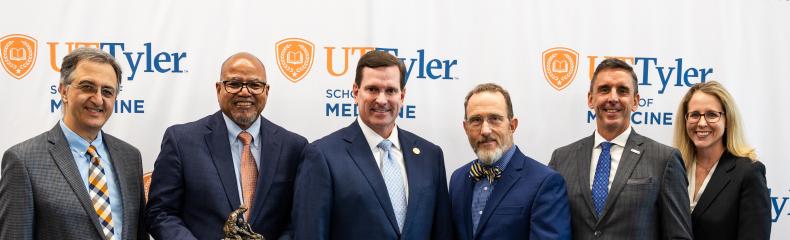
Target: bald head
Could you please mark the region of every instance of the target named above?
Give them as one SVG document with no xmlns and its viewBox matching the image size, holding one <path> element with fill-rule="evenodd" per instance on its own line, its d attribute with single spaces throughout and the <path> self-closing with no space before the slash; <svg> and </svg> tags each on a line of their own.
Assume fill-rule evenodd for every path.
<svg viewBox="0 0 790 240">
<path fill-rule="evenodd" d="M 240 52 L 230 56 L 222 63 L 221 70 L 221 82 L 227 71 L 228 72 L 231 69 L 247 69 L 253 71 L 259 71 L 264 77 L 263 81 L 265 81 L 265 67 L 261 60 L 252 54 L 247 52 Z"/>
</svg>

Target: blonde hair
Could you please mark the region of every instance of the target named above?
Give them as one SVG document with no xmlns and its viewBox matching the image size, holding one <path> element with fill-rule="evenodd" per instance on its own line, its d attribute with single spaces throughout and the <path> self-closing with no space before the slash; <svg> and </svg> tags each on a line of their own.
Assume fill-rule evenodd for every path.
<svg viewBox="0 0 790 240">
<path fill-rule="evenodd" d="M 722 105 L 726 121 L 723 139 L 723 143 L 728 151 L 735 156 L 740 157 L 746 157 L 756 162 L 757 158 L 755 149 L 748 145 L 744 136 L 740 114 L 733 98 L 725 88 L 721 84 L 716 81 L 707 81 L 709 82 L 698 83 L 691 87 L 682 99 L 677 110 L 677 120 L 674 125 L 674 146 L 679 149 L 687 169 L 690 167 L 692 162 L 696 156 L 696 147 L 688 135 L 686 128 L 687 121 L 685 117 L 688 110 L 688 104 L 694 94 L 698 91 L 711 95 L 717 98 Z"/>
</svg>

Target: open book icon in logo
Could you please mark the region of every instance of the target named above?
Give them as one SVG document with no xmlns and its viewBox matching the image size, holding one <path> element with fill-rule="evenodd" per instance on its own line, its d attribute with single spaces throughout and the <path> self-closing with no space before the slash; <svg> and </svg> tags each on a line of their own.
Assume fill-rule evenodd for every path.
<svg viewBox="0 0 790 240">
<path fill-rule="evenodd" d="M 2 59 L 0 59 L 1 64 L 8 74 L 17 79 L 22 79 L 28 74 L 29 74 L 35 64 L 37 55 L 37 41 L 34 39 L 28 36 L 20 34 L 11 34 L 0 39 L 0 51 L 2 54 Z"/>
<path fill-rule="evenodd" d="M 560 47 L 556 47 L 544 51 L 542 56 L 543 70 L 544 75 L 549 84 L 558 91 L 562 90 L 568 86 L 575 78 L 576 73 L 578 69 L 578 54 L 574 49 Z"/>
<path fill-rule="evenodd" d="M 305 77 L 312 67 L 314 52 L 314 45 L 310 42 L 306 40 L 298 38 L 287 38 L 276 43 L 277 63 L 281 72 L 286 78 L 295 83 L 299 81 Z"/>
</svg>

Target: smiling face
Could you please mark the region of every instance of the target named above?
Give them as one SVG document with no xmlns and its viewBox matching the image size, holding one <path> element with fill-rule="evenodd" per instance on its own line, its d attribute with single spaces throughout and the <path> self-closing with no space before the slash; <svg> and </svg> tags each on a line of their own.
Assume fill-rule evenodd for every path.
<svg viewBox="0 0 790 240">
<path fill-rule="evenodd" d="M 471 146 L 478 157 L 478 159 L 487 165 L 490 165 L 499 160 L 504 152 L 513 145 L 513 134 L 518 124 L 518 118 L 508 119 L 508 110 L 505 98 L 500 92 L 485 91 L 473 94 L 468 100 L 466 108 L 466 119 L 463 123 L 464 128 Z"/>
<path fill-rule="evenodd" d="M 630 125 L 630 114 L 636 110 L 639 96 L 636 92 L 632 77 L 627 71 L 615 68 L 603 70 L 599 72 L 592 84 L 591 90 L 588 94 L 588 107 L 594 110 L 596 117 L 597 130 L 602 136 L 608 140 L 613 139 L 627 129 Z"/>
<path fill-rule="evenodd" d="M 93 140 L 106 122 L 112 114 L 114 109 L 114 102 L 117 96 L 118 85 L 116 75 L 112 65 L 104 63 L 99 63 L 83 60 L 78 63 L 75 69 L 70 76 L 71 80 L 69 85 L 60 85 L 59 90 L 63 103 L 64 114 L 63 121 L 71 130 L 87 140 Z"/>
<path fill-rule="evenodd" d="M 355 97 L 354 99 L 358 106 L 360 119 L 369 127 L 382 137 L 388 137 L 393 129 L 405 96 L 405 89 L 400 89 L 400 72 L 399 68 L 396 64 L 395 66 L 380 67 L 374 68 L 366 67 L 362 69 L 362 78 L 359 86 L 355 83 L 352 90 Z"/>
<path fill-rule="evenodd" d="M 715 123 L 711 123 L 706 117 L 700 117 L 699 121 L 694 123 L 688 120 L 686 123 L 686 131 L 689 137 L 695 145 L 697 152 L 702 152 L 711 149 L 724 149 L 723 137 L 725 131 L 726 121 L 725 114 L 722 114 Z M 688 112 L 695 112 L 704 114 L 710 112 L 724 112 L 723 106 L 716 96 L 699 91 L 696 91 L 693 95 L 688 103 Z"/>
<path fill-rule="evenodd" d="M 241 92 L 235 93 L 229 93 L 223 85 L 222 81 L 230 81 L 242 83 L 249 83 L 255 81 L 266 82 L 266 76 L 264 66 L 257 58 L 250 54 L 246 53 L 241 53 L 231 56 L 222 66 L 220 81 L 215 84 L 219 104 L 222 112 L 234 121 L 237 125 L 243 129 L 247 129 L 258 117 L 265 107 L 269 88 L 267 84 L 262 93 L 258 94 L 251 94 L 248 86 L 241 88 Z"/>
</svg>

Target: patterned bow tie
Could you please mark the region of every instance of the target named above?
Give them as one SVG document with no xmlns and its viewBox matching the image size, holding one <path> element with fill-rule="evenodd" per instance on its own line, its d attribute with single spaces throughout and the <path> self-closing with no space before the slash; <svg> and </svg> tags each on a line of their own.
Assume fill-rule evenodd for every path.
<svg viewBox="0 0 790 240">
<path fill-rule="evenodd" d="M 484 178 L 488 179 L 489 183 L 493 183 L 494 180 L 501 178 L 501 171 L 499 168 L 492 166 L 487 166 L 482 164 L 478 161 L 475 161 L 470 168 L 469 177 L 475 181 L 475 182 L 479 181 Z"/>
</svg>

